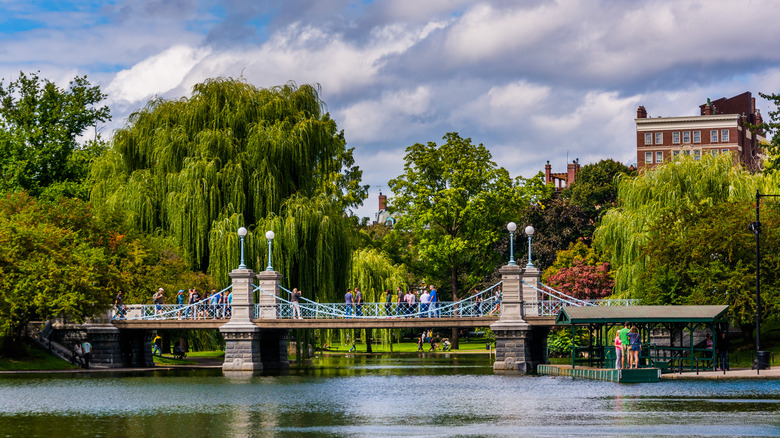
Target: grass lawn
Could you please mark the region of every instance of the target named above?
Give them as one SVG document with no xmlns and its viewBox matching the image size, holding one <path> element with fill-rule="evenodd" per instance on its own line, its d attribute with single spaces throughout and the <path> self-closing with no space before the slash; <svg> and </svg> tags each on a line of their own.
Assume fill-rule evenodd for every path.
<svg viewBox="0 0 780 438">
<path fill-rule="evenodd" d="M 217 350 L 215 351 L 192 351 L 187 353 L 187 357 L 183 359 L 176 359 L 169 355 L 159 356 L 153 356 L 154 363 L 158 365 L 195 365 L 199 363 L 198 361 L 192 359 L 201 358 L 219 359 L 224 357 L 224 350 Z"/>
<path fill-rule="evenodd" d="M 43 370 L 50 370 L 73 369 L 77 367 L 48 353 L 36 345 L 29 346 L 24 358 L 15 359 L 0 357 L 0 371 L 20 371 Z"/>
</svg>

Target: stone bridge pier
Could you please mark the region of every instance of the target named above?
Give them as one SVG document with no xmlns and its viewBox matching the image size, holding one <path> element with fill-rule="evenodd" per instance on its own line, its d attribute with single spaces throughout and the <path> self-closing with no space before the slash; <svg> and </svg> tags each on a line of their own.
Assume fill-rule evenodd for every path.
<svg viewBox="0 0 780 438">
<path fill-rule="evenodd" d="M 265 319 L 277 319 L 276 306 L 281 276 L 277 271 L 263 271 L 258 274 L 249 269 L 236 269 L 230 273 L 232 284 L 232 311 L 230 321 L 219 328 L 226 341 L 223 371 L 245 371 L 254 372 L 289 369 L 289 361 L 287 355 L 287 346 L 289 330 L 284 329 L 272 330 L 259 328 L 252 321 L 254 317 L 254 280 L 257 279 L 257 286 L 274 296 L 259 292 L 259 317 Z"/>
<path fill-rule="evenodd" d="M 537 286 L 540 281 L 541 273 L 536 267 L 522 268 L 516 265 L 505 265 L 500 269 L 503 291 L 501 316 L 499 321 L 489 326 L 496 336 L 496 358 L 493 365 L 494 371 L 502 371 L 515 372 L 523 374 L 535 373 L 537 365 L 544 362 L 549 327 L 529 325 L 524 319 L 525 315 L 525 303 L 535 303 L 540 301 L 539 293 L 532 287 L 527 285 Z M 533 315 L 528 316 L 538 316 L 538 307 L 533 307 Z"/>
</svg>

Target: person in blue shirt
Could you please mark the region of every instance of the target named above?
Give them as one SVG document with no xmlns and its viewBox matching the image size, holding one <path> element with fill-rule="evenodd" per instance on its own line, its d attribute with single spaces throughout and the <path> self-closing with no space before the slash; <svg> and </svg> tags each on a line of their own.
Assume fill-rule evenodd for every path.
<svg viewBox="0 0 780 438">
<path fill-rule="evenodd" d="M 438 310 L 437 311 L 439 301 L 436 289 L 435 290 L 434 285 L 429 285 L 430 293 L 428 311 L 428 317 L 432 318 L 433 317 L 439 317 Z"/>
<path fill-rule="evenodd" d="M 222 300 L 222 296 L 220 292 L 218 292 L 214 289 L 213 289 L 210 296 L 210 302 L 209 302 L 211 309 L 211 314 L 212 318 L 216 319 L 217 318 L 221 318 L 222 314 L 220 305 Z"/>
<path fill-rule="evenodd" d="M 352 313 L 353 301 L 353 296 L 352 291 L 350 288 L 345 295 L 346 312 L 346 316 L 347 318 L 351 318 Z"/>
<path fill-rule="evenodd" d="M 179 290 L 177 294 L 176 300 L 178 312 L 177 317 L 180 321 L 183 307 L 184 307 L 184 301 L 183 290 Z"/>
</svg>

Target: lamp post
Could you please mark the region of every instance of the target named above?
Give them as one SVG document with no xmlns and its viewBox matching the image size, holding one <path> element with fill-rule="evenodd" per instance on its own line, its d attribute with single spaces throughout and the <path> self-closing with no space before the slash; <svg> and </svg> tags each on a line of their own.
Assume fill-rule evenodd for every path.
<svg viewBox="0 0 780 438">
<path fill-rule="evenodd" d="M 535 229 L 530 225 L 525 228 L 525 232 L 528 236 L 528 262 L 526 266 L 526 268 L 535 268 L 535 267 L 532 262 L 531 246 L 532 240 L 532 234 L 533 236 Z"/>
<path fill-rule="evenodd" d="M 761 197 L 780 197 L 780 195 L 766 194 L 760 194 L 759 189 L 756 192 L 756 221 L 750 224 L 749 225 L 749 230 L 755 234 L 756 240 L 756 276 L 755 280 L 756 288 L 756 313 L 755 317 L 756 325 L 756 370 L 759 371 L 760 367 L 760 358 L 762 353 L 760 349 L 760 315 L 761 311 L 760 290 L 760 233 L 761 229 L 760 216 L 760 201 Z"/>
<path fill-rule="evenodd" d="M 265 236 L 268 241 L 268 266 L 266 267 L 266 271 L 273 271 L 271 258 L 272 256 L 272 242 L 275 236 L 274 232 L 270 230 L 266 232 Z"/>
<path fill-rule="evenodd" d="M 246 269 L 244 258 L 244 245 L 245 237 L 247 234 L 247 230 L 245 227 L 241 227 L 236 231 L 240 239 L 240 263 L 237 269 Z"/>
<path fill-rule="evenodd" d="M 508 263 L 508 265 L 512 265 L 512 266 L 516 265 L 514 258 L 513 242 L 514 238 L 513 236 L 514 232 L 517 228 L 517 226 L 514 222 L 510 222 L 506 225 L 507 229 L 510 233 L 510 259 Z"/>
</svg>

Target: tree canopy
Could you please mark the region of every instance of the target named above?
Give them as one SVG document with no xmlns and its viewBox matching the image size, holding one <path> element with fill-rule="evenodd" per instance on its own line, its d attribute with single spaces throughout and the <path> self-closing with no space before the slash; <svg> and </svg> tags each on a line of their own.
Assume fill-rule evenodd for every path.
<svg viewBox="0 0 780 438">
<path fill-rule="evenodd" d="M 137 227 L 148 232 L 161 230 L 181 245 L 192 268 L 210 271 L 223 282 L 227 282 L 227 273 L 238 264 L 236 228 L 248 226 L 247 249 L 250 267 L 265 267 L 265 230 L 270 229 L 276 232 L 274 263 L 290 283 L 307 290 L 326 291 L 330 294 L 342 289 L 346 281 L 351 251 L 348 222 L 343 216 L 346 209 L 359 205 L 366 196 L 367 186 L 360 185 L 361 173 L 343 136 L 326 112 L 314 86 L 289 84 L 263 90 L 238 79 L 211 79 L 195 86 L 191 97 L 172 100 L 154 99 L 144 108 L 132 114 L 126 126 L 116 132 L 110 149 L 93 168 L 92 200 L 99 205 L 117 206 L 133 212 Z M 254 229 L 259 233 L 260 241 L 255 242 Z"/>
<path fill-rule="evenodd" d="M 29 75 L 21 73 L 19 77 L 6 84 L 0 80 L 0 188 L 1 192 L 25 190 L 35 196 L 43 194 L 87 197 L 87 190 L 81 185 L 87 176 L 90 163 L 103 149 L 102 143 L 96 139 L 82 146 L 76 141 L 88 128 L 110 119 L 108 106 L 98 106 L 105 97 L 97 86 L 91 86 L 85 76 L 74 78 L 65 90 L 34 73 Z"/>
<path fill-rule="evenodd" d="M 505 169 L 497 166 L 487 148 L 482 144 L 474 145 L 469 137 L 465 139 L 454 133 L 448 133 L 443 137 L 445 143 L 414 144 L 406 149 L 404 173 L 388 183 L 394 194 L 389 209 L 400 214 L 393 233 L 407 235 L 411 241 L 412 258 L 420 262 L 411 266 L 418 274 L 449 289 L 454 300 L 458 299 L 460 290 L 467 290 L 477 284 L 500 263 L 496 245 L 499 239 L 508 239 L 506 225 L 523 206 L 550 193 L 539 176 L 526 180 L 519 177 L 513 181 Z"/>
</svg>

